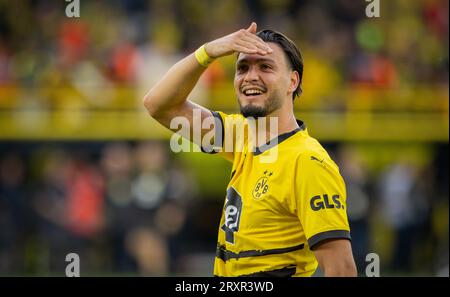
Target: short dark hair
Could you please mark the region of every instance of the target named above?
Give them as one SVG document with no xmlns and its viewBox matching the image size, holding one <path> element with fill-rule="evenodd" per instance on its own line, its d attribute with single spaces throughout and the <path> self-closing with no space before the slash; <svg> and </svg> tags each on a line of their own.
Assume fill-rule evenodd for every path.
<svg viewBox="0 0 450 297">
<path fill-rule="evenodd" d="M 302 93 L 301 85 L 302 81 L 303 69 L 303 59 L 300 51 L 295 44 L 295 43 L 283 34 L 279 32 L 268 29 L 266 29 L 258 32 L 256 35 L 266 42 L 272 42 L 278 44 L 282 48 L 288 59 L 290 63 L 292 70 L 298 71 L 299 77 L 299 84 L 297 88 L 293 93 L 293 100 Z"/>
</svg>

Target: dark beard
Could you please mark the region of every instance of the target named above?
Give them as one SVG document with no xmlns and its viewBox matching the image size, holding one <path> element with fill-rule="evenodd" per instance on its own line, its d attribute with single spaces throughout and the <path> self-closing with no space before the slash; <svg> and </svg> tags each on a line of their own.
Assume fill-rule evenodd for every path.
<svg viewBox="0 0 450 297">
<path fill-rule="evenodd" d="M 269 97 L 265 103 L 264 106 L 256 106 L 252 104 L 249 104 L 245 106 L 242 106 L 239 101 L 241 114 L 246 118 L 254 118 L 256 119 L 261 117 L 265 117 L 270 114 L 281 106 L 281 102 L 275 98 L 273 97 Z"/>
<path fill-rule="evenodd" d="M 241 105 L 241 114 L 246 118 L 258 118 L 267 116 L 267 111 L 266 107 L 255 106 L 251 104 L 248 105 L 243 107 Z"/>
</svg>

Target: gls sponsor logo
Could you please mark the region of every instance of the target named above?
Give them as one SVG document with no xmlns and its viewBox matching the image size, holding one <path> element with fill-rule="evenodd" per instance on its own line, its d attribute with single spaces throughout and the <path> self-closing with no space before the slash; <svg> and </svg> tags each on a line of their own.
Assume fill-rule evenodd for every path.
<svg viewBox="0 0 450 297">
<path fill-rule="evenodd" d="M 328 194 L 323 194 L 322 196 L 320 195 L 315 196 L 311 198 L 310 203 L 311 209 L 314 211 L 318 211 L 324 209 L 330 209 L 335 208 L 340 209 L 344 209 L 344 206 L 339 199 L 340 198 L 338 194 L 333 195 L 332 197 L 332 201 L 329 200 Z"/>
</svg>

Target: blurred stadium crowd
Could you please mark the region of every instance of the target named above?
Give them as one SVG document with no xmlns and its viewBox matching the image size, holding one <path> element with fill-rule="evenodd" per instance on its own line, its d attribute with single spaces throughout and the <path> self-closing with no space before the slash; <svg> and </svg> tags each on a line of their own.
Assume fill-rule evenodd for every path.
<svg viewBox="0 0 450 297">
<path fill-rule="evenodd" d="M 370 135 L 345 138 L 321 137 L 314 134 L 314 125 L 309 127 L 310 133 L 321 141 L 336 161 L 346 182 L 354 252 L 360 274 L 364 275 L 367 253 L 379 253 L 381 260 L 381 275 L 448 275 L 448 126 L 441 119 L 448 121 L 448 0 L 382 0 L 381 20 L 374 21 L 364 16 L 366 1 L 345 0 L 327 1 L 261 0 L 199 1 L 127 0 L 93 1 L 81 0 L 81 18 L 72 19 L 65 16 L 66 2 L 41 0 L 13 1 L 0 0 L 0 275 L 64 275 L 66 253 L 77 252 L 81 257 L 81 275 L 211 275 L 218 225 L 230 165 L 216 158 L 193 153 L 173 154 L 166 139 L 146 117 L 141 133 L 107 130 L 93 139 L 85 134 L 108 125 L 101 116 L 102 111 L 132 112 L 138 119 L 142 111 L 141 97 L 171 65 L 206 41 L 236 30 L 255 20 L 261 28 L 269 27 L 284 32 L 299 44 L 305 60 L 304 93 L 296 107 L 298 113 L 363 111 L 374 117 L 380 112 L 437 115 L 439 125 L 428 131 L 447 129 L 444 137 L 408 142 L 390 138 L 367 141 Z M 209 107 L 230 112 L 237 110 L 230 81 L 234 72 L 234 59 L 224 59 L 211 65 L 195 91 L 195 100 Z M 78 123 L 89 120 L 88 115 L 101 114 L 88 132 L 59 129 L 65 119 L 57 120 L 36 138 L 32 136 L 39 123 L 62 109 L 65 115 L 81 114 L 70 120 Z M 406 127 L 407 137 L 414 139 L 414 124 Z M 126 126 L 125 120 L 119 116 L 114 121 Z"/>
</svg>

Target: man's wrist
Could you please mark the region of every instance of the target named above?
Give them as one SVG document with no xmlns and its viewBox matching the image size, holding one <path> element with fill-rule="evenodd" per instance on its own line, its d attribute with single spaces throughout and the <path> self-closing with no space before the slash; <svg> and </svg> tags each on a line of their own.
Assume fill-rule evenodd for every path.
<svg viewBox="0 0 450 297">
<path fill-rule="evenodd" d="M 199 64 L 203 66 L 204 67 L 206 67 L 214 61 L 215 59 L 209 56 L 207 53 L 205 48 L 206 44 L 203 45 L 195 51 L 194 55 Z"/>
</svg>

